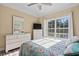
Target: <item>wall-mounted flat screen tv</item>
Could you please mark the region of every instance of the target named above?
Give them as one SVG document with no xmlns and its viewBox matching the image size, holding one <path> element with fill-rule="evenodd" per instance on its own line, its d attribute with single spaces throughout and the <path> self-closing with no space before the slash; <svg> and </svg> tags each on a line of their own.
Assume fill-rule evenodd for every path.
<svg viewBox="0 0 79 59">
<path fill-rule="evenodd" d="M 34 23 L 33 25 L 33 29 L 41 29 L 41 24 Z"/>
</svg>

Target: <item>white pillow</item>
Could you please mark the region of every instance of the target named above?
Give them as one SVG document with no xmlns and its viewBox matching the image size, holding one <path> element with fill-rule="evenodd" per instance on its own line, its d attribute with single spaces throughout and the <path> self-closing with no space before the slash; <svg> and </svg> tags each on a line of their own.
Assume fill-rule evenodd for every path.
<svg viewBox="0 0 79 59">
<path fill-rule="evenodd" d="M 77 36 L 73 36 L 73 37 L 66 40 L 66 44 L 67 46 L 73 42 L 78 41 L 79 39 L 79 37 Z"/>
<path fill-rule="evenodd" d="M 79 37 L 78 36 L 74 36 L 71 38 L 71 42 L 74 42 L 79 40 Z"/>
</svg>

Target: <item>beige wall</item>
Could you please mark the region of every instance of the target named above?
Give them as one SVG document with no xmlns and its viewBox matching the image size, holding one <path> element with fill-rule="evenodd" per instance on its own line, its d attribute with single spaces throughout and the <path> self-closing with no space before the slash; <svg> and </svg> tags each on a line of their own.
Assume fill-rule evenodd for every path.
<svg viewBox="0 0 79 59">
<path fill-rule="evenodd" d="M 24 27 L 25 32 L 31 32 L 32 30 L 32 25 L 35 21 L 36 23 L 38 19 L 32 16 L 26 14 L 22 12 L 20 12 L 16 10 L 6 7 L 2 6 L 0 6 L 0 48 L 4 48 L 4 44 L 5 40 L 4 37 L 7 33 L 12 33 L 12 16 L 14 15 L 24 17 L 24 22 L 25 20 Z"/>
<path fill-rule="evenodd" d="M 66 15 L 67 15 L 72 12 L 73 25 L 73 34 L 79 36 L 79 6 L 75 6 L 77 7 L 74 7 L 60 11 L 60 12 L 53 13 L 50 15 L 46 17 L 43 17 L 43 19 L 50 19 L 60 17 Z"/>
<path fill-rule="evenodd" d="M 4 46 L 4 36 L 8 33 L 12 33 L 12 16 L 14 15 L 24 17 L 25 21 L 24 25 L 25 24 L 24 30 L 26 31 L 24 32 L 31 32 L 32 30 L 32 25 L 34 22 L 41 22 L 43 25 L 43 20 L 49 18 L 47 19 L 55 18 L 65 15 L 69 14 L 71 11 L 73 14 L 73 19 L 74 31 L 74 35 L 75 35 L 79 36 L 79 6 L 67 9 L 63 10 L 64 11 L 57 12 L 53 14 L 53 13 L 50 15 L 46 17 L 40 18 L 36 18 L 27 14 L 26 14 L 22 12 L 20 12 L 16 10 L 6 7 L 2 6 L 0 6 L 0 48 L 3 48 Z M 37 21 L 37 20 L 38 20 L 39 21 Z"/>
</svg>

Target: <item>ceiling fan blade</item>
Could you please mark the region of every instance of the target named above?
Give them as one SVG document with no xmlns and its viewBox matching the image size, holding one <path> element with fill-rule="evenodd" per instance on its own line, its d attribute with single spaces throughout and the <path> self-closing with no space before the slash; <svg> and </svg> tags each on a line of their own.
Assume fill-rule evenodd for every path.
<svg viewBox="0 0 79 59">
<path fill-rule="evenodd" d="M 41 4 L 50 6 L 54 5 L 51 3 L 41 3 Z"/>
<path fill-rule="evenodd" d="M 31 3 L 26 6 L 31 6 L 36 4 L 38 3 Z"/>
</svg>

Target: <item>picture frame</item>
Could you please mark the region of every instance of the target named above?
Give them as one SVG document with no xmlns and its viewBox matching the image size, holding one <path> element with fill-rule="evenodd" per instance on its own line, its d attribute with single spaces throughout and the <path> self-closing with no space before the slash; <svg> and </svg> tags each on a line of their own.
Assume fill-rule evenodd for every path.
<svg viewBox="0 0 79 59">
<path fill-rule="evenodd" d="M 20 34 L 24 32 L 24 18 L 19 16 L 12 16 L 12 33 L 15 34 Z"/>
</svg>

